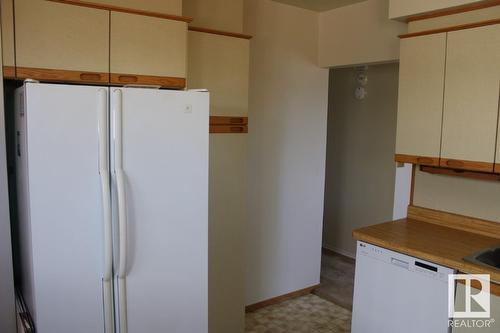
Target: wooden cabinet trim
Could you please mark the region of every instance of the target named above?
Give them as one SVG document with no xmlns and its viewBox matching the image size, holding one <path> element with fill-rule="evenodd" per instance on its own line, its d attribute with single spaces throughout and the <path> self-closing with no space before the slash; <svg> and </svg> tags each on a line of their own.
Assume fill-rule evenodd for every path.
<svg viewBox="0 0 500 333">
<path fill-rule="evenodd" d="M 173 77 L 155 76 L 142 75 L 130 74 L 124 74 L 110 73 L 110 83 L 114 85 L 148 85 L 159 86 L 163 88 L 180 89 L 185 88 L 186 84 L 186 79 L 184 78 Z"/>
<path fill-rule="evenodd" d="M 474 28 L 491 25 L 500 24 L 500 19 L 493 19 L 491 20 L 487 20 L 478 22 L 459 25 L 447 27 L 416 32 L 399 35 L 399 38 L 403 39 L 408 38 L 421 36 L 441 33 L 469 29 Z"/>
<path fill-rule="evenodd" d="M 209 133 L 228 134 L 244 134 L 248 133 L 248 126 L 246 125 L 210 125 L 209 129 Z"/>
<path fill-rule="evenodd" d="M 485 172 L 490 172 L 490 173 L 494 171 L 494 164 L 487 162 L 481 162 L 462 160 L 443 158 L 441 158 L 439 166 L 441 167 L 454 169 L 465 170 Z"/>
<path fill-rule="evenodd" d="M 20 67 L 16 67 L 16 78 L 21 80 L 28 79 L 33 79 L 41 81 L 56 82 L 88 83 L 97 84 L 109 84 L 109 73 L 80 71 L 60 70 L 36 68 Z"/>
<path fill-rule="evenodd" d="M 500 173 L 500 164 L 496 163 L 498 164 L 495 164 L 494 171 L 496 173 Z"/>
<path fill-rule="evenodd" d="M 110 5 L 106 5 L 90 2 L 78 0 L 47 0 L 49 1 L 66 4 L 86 7 L 111 11 L 128 13 L 133 14 L 153 17 L 171 20 L 181 21 L 189 23 L 193 21 L 192 17 L 181 16 L 161 13 L 123 7 Z"/>
<path fill-rule="evenodd" d="M 395 160 L 396 162 L 407 163 L 423 165 L 435 166 L 439 166 L 439 157 L 435 157 L 419 156 L 400 154 L 396 154 L 395 156 Z"/>
<path fill-rule="evenodd" d="M 247 125 L 248 123 L 248 117 L 244 117 L 218 116 L 210 116 L 210 125 Z"/>
<path fill-rule="evenodd" d="M 253 38 L 253 36 L 244 34 L 231 32 L 219 30 L 205 28 L 192 26 L 188 26 L 188 30 L 193 31 L 207 33 L 232 37 L 245 39 L 249 39 L 248 40 Z"/>
<path fill-rule="evenodd" d="M 12 79 L 16 77 L 16 68 L 12 66 L 3 66 L 3 75 L 4 79 Z"/>
<path fill-rule="evenodd" d="M 500 175 L 496 173 L 492 173 L 473 171 L 452 169 L 439 167 L 420 166 L 420 171 L 432 174 L 444 175 L 460 177 L 473 179 L 493 181 L 500 181 Z"/>
<path fill-rule="evenodd" d="M 410 22 L 429 19 L 439 17 L 457 14 L 487 8 L 500 5 L 500 0 L 491 0 L 483 2 L 465 5 L 453 8 L 448 8 L 424 14 L 418 14 L 407 18 L 405 22 Z"/>
</svg>

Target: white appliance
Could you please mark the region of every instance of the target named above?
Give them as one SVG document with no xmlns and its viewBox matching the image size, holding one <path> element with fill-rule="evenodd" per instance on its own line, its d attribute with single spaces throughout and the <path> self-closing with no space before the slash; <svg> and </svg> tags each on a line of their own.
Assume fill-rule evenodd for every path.
<svg viewBox="0 0 500 333">
<path fill-rule="evenodd" d="M 363 242 L 357 242 L 357 249 L 352 324 L 352 333 L 446 333 L 450 331 L 448 327 L 448 275 L 453 274 L 454 270 L 382 248 Z"/>
<path fill-rule="evenodd" d="M 122 333 L 164 332 L 175 333 L 207 333 L 208 164 L 209 93 L 196 91 L 173 91 L 139 88 L 122 88 L 28 83 L 16 91 L 17 165 L 23 279 L 22 291 L 38 333 L 89 332 Z"/>
</svg>

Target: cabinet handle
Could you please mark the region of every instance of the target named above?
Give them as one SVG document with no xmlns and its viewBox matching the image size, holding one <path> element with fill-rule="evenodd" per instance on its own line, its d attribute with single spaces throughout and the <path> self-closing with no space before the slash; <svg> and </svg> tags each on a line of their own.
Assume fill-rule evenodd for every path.
<svg viewBox="0 0 500 333">
<path fill-rule="evenodd" d="M 420 164 L 428 164 L 432 165 L 433 163 L 433 159 L 425 157 L 418 157 L 417 159 L 417 163 Z"/>
<path fill-rule="evenodd" d="M 235 118 L 231 118 L 230 121 L 231 124 L 242 124 L 244 123 L 244 119 L 240 117 L 233 117 Z"/>
<path fill-rule="evenodd" d="M 100 81 L 101 79 L 101 75 L 96 73 L 81 73 L 80 75 L 80 79 L 83 81 Z"/>
<path fill-rule="evenodd" d="M 244 132 L 244 127 L 240 126 L 232 126 L 234 127 L 230 127 L 230 131 L 233 133 L 240 133 Z"/>
<path fill-rule="evenodd" d="M 447 166 L 452 167 L 460 168 L 464 167 L 464 162 L 457 160 L 447 160 L 446 163 Z"/>
<path fill-rule="evenodd" d="M 120 75 L 118 78 L 119 81 L 125 83 L 136 83 L 138 81 L 138 77 L 133 75 Z"/>
</svg>

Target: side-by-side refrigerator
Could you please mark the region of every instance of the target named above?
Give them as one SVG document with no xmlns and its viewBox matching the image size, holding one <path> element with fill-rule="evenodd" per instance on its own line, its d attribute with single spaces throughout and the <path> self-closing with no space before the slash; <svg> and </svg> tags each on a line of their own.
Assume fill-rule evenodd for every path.
<svg viewBox="0 0 500 333">
<path fill-rule="evenodd" d="M 16 91 L 17 185 L 20 222 L 20 251 L 22 271 L 22 292 L 38 333 L 89 332 L 120 333 L 166 332 L 173 333 L 207 333 L 208 152 L 209 96 L 208 92 L 47 84 L 28 82 Z"/>
</svg>

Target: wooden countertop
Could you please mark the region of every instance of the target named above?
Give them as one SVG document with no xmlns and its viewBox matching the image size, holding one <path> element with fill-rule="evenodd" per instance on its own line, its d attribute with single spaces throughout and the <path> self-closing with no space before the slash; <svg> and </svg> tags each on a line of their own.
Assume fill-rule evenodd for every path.
<svg viewBox="0 0 500 333">
<path fill-rule="evenodd" d="M 469 231 L 457 229 L 409 217 L 405 219 L 375 225 L 359 229 L 353 231 L 353 238 L 372 244 L 455 269 L 463 273 L 476 274 L 490 274 L 492 282 L 500 285 L 500 270 L 470 263 L 462 259 L 484 249 L 493 247 L 500 246 L 500 238 L 489 236 Z M 500 231 L 500 224 L 497 225 Z"/>
</svg>

